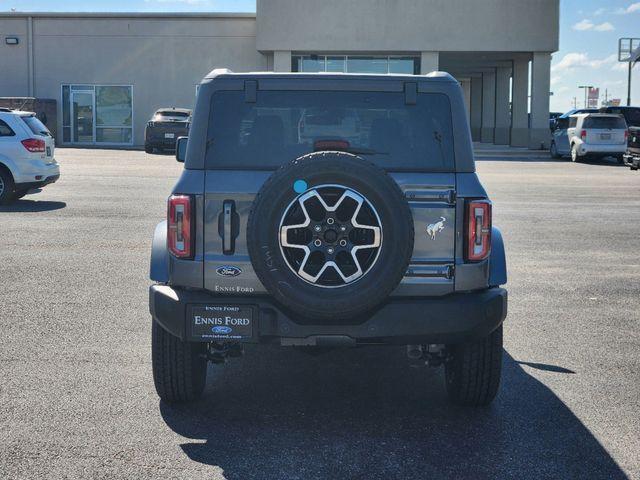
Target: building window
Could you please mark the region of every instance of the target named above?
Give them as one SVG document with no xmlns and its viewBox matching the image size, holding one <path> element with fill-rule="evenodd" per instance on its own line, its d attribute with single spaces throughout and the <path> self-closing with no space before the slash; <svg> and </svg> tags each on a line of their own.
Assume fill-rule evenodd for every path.
<svg viewBox="0 0 640 480">
<path fill-rule="evenodd" d="M 297 72 L 342 72 L 349 73 L 404 74 L 415 75 L 420 74 L 420 57 L 408 56 L 339 55 L 324 55 L 309 54 L 305 55 L 296 55 L 292 56 L 292 71 Z"/>
<path fill-rule="evenodd" d="M 92 144 L 131 145 L 133 141 L 133 126 L 132 87 L 117 85 L 62 85 L 63 143 Z"/>
</svg>

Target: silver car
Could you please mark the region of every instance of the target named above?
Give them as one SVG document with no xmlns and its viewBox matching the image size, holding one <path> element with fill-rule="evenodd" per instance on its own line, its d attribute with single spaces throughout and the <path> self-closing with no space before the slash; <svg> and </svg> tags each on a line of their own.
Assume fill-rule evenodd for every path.
<svg viewBox="0 0 640 480">
<path fill-rule="evenodd" d="M 627 125 L 624 118 L 620 115 L 612 114 L 584 113 L 570 116 L 566 118 L 558 119 L 557 128 L 553 131 L 550 149 L 551 155 L 555 158 L 570 155 L 572 161 L 576 162 L 587 158 L 595 158 L 614 157 L 622 164 L 622 158 L 626 150 L 628 134 Z"/>
</svg>

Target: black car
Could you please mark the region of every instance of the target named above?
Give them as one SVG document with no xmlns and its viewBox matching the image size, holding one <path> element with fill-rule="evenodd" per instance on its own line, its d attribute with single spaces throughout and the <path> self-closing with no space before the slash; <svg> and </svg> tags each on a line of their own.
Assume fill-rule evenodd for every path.
<svg viewBox="0 0 640 480">
<path fill-rule="evenodd" d="M 175 150 L 176 142 L 177 137 L 188 136 L 190 120 L 191 120 L 191 110 L 177 107 L 158 109 L 147 124 L 145 131 L 145 152 L 153 154 L 156 149 L 161 151 L 167 149 Z"/>
<path fill-rule="evenodd" d="M 607 107 L 600 108 L 600 113 L 608 113 L 619 114 L 625 117 L 626 122 L 629 127 L 640 127 L 640 107 L 635 106 L 611 106 Z"/>
<path fill-rule="evenodd" d="M 629 127 L 628 146 L 628 150 L 624 157 L 624 161 L 629 165 L 632 170 L 638 170 L 640 167 L 640 126 L 635 126 Z"/>
</svg>

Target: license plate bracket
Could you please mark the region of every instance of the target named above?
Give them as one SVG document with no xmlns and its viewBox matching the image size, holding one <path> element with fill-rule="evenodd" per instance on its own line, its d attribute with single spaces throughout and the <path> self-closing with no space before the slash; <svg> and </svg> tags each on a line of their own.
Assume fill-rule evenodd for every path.
<svg viewBox="0 0 640 480">
<path fill-rule="evenodd" d="M 202 341 L 237 341 L 251 338 L 253 334 L 254 310 L 253 306 L 247 305 L 202 304 L 204 305 L 192 305 L 188 310 L 188 334 L 193 340 Z"/>
</svg>

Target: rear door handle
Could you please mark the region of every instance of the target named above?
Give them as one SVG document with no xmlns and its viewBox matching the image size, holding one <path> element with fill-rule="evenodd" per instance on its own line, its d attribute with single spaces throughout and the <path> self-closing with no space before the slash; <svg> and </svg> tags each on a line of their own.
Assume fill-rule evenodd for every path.
<svg viewBox="0 0 640 480">
<path fill-rule="evenodd" d="M 238 220 L 234 200 L 224 200 L 222 207 L 222 211 L 218 220 L 218 231 L 222 241 L 222 250 L 224 255 L 232 255 L 235 250 L 235 238 L 238 233 Z"/>
</svg>

